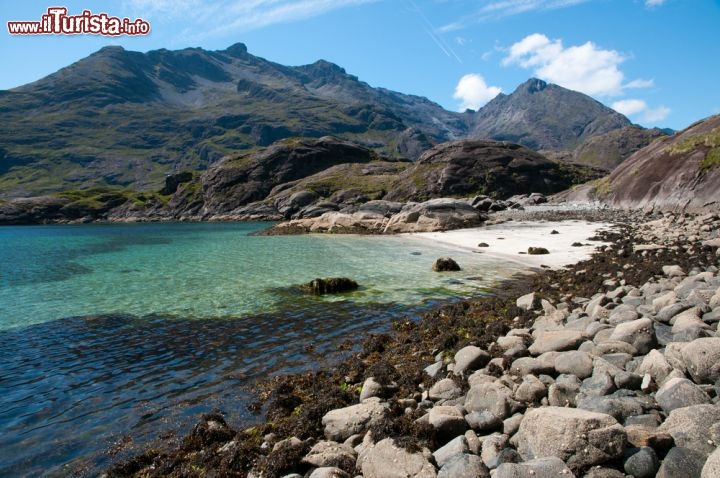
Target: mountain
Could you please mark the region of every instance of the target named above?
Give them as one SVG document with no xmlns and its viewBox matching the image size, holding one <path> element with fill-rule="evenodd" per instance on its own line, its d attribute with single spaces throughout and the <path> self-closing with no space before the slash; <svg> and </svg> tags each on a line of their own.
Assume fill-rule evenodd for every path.
<svg viewBox="0 0 720 478">
<path fill-rule="evenodd" d="M 618 166 L 609 176 L 584 187 L 563 195 L 566 200 L 591 199 L 600 200 L 616 207 L 665 210 L 704 211 L 716 212 L 720 206 L 720 115 L 703 120 L 672 136 L 659 138 L 650 145 L 638 151 Z"/>
<path fill-rule="evenodd" d="M 658 139 L 668 135 L 667 131 L 657 128 L 647 129 L 634 125 L 628 125 L 604 134 L 590 137 L 584 140 L 572 153 L 571 158 L 573 162 L 597 167 L 611 171 L 631 155 Z"/>
<path fill-rule="evenodd" d="M 506 140 L 567 158 L 582 141 L 629 126 L 629 120 L 582 94 L 534 79 L 523 84 L 512 94 L 499 96 L 477 112 L 454 113 L 424 98 L 369 86 L 337 65 L 321 60 L 307 66 L 287 67 L 252 55 L 239 43 L 219 52 L 195 48 L 173 51 L 163 49 L 144 53 L 127 51 L 117 46 L 107 47 L 40 80 L 9 91 L 0 91 L 0 198 L 24 197 L 110 186 L 140 191 L 158 191 L 168 175 L 203 171 L 222 158 L 242 152 L 252 152 L 283 139 L 295 137 L 319 138 L 329 134 L 363 147 L 388 159 L 416 159 L 438 143 L 468 138 Z M 336 164 L 344 164 L 343 158 L 336 158 Z"/>
<path fill-rule="evenodd" d="M 515 142 L 536 150 L 560 150 L 571 151 L 588 138 L 604 134 L 631 125 L 630 121 L 624 116 L 605 106 L 586 95 L 535 79 L 531 79 L 521 85 L 510 95 L 500 94 L 473 115 L 470 126 L 469 139 L 491 139 Z"/>
<path fill-rule="evenodd" d="M 159 50 L 146 53 L 129 52 L 119 47 L 107 47 L 41 80 L 10 91 L 0 92 L 0 111 L 4 115 L 0 130 L 0 190 L 5 197 L 20 196 L 106 185 L 131 186 L 140 190 L 158 188 L 166 174 L 184 170 L 202 170 L 227 154 L 270 144 L 286 137 L 318 137 L 333 134 L 391 155 L 419 156 L 420 152 L 437 143 L 465 135 L 466 125 L 462 115 L 449 112 L 429 100 L 367 85 L 337 66 L 325 61 L 298 67 L 285 67 L 249 54 L 245 46 L 238 43 L 225 50 L 211 52 L 196 48 L 177 51 Z"/>
</svg>

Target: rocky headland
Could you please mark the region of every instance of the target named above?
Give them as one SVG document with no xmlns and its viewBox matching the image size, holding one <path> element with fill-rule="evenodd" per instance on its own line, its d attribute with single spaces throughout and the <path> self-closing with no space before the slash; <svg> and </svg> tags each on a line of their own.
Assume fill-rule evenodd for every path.
<svg viewBox="0 0 720 478">
<path fill-rule="evenodd" d="M 239 431 L 228 425 L 219 413 L 207 414 L 177 448 L 154 448 L 107 471 L 107 476 L 182 476 L 373 477 L 433 477 L 492 476 L 496 478 L 535 476 L 622 477 L 715 477 L 720 473 L 720 410 L 718 406 L 720 294 L 720 215 L 669 214 L 652 216 L 614 212 L 617 226 L 601 235 L 611 245 L 601 246 L 591 259 L 558 270 L 550 270 L 503 285 L 494 296 L 451 304 L 425 316 L 396 321 L 390 333 L 366 337 L 361 351 L 349 351 L 346 359 L 309 374 L 273 378 L 259 390 L 266 423 Z"/>
</svg>

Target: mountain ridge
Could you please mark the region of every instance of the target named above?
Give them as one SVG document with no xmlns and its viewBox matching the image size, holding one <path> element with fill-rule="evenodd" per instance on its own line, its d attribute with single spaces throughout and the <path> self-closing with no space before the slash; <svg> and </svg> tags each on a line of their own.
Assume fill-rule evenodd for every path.
<svg viewBox="0 0 720 478">
<path fill-rule="evenodd" d="M 0 198 L 34 196 L 67 190 L 111 186 L 147 191 L 158 190 L 167 175 L 187 171 L 202 171 L 227 155 L 256 149 L 290 137 L 320 138 L 329 134 L 368 148 L 385 157 L 417 159 L 425 151 L 442 142 L 464 139 L 507 139 L 515 133 L 480 128 L 489 125 L 484 109 L 474 113 L 450 112 L 426 98 L 370 86 L 339 66 L 324 60 L 301 66 L 284 66 L 250 54 L 243 43 L 237 43 L 224 50 L 208 51 L 198 48 L 133 52 L 117 46 L 106 47 L 48 76 L 14 89 L 0 92 L 0 110 L 6 119 L 0 127 Z M 595 127 L 578 136 L 566 128 L 554 135 L 566 139 L 552 144 L 542 140 L 543 131 L 527 130 L 515 142 L 563 150 L 578 144 L 582 138 L 604 133 L 610 126 L 630 123 L 627 119 L 606 107 L 596 109 Z M 525 90 L 537 98 L 550 94 L 561 94 L 569 103 L 597 104 L 587 96 L 533 79 L 525 83 Z M 518 109 L 533 117 L 539 116 L 534 105 L 522 105 L 512 93 L 489 102 L 490 111 L 498 102 L 510 105 L 505 112 L 512 117 Z M 555 117 L 546 129 L 561 128 L 563 121 Z"/>
</svg>

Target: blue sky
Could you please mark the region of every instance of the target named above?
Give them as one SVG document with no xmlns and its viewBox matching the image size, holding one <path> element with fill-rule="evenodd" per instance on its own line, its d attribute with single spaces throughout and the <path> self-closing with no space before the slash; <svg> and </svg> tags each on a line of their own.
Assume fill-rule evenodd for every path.
<svg viewBox="0 0 720 478">
<path fill-rule="evenodd" d="M 0 89 L 9 89 L 40 78 L 86 56 L 107 44 L 119 44 L 132 51 L 200 47 L 210 50 L 224 49 L 236 42 L 244 42 L 251 53 L 282 64 L 299 65 L 326 58 L 372 85 L 427 97 L 448 109 L 478 108 L 499 92 L 508 93 L 532 76 L 586 93 L 627 115 L 633 121 L 647 127 L 657 126 L 681 129 L 698 120 L 720 112 L 720 1 L 700 0 L 330 0 L 149 0 L 37 2 L 1 2 L 0 11 L 4 30 L 0 38 L 2 65 Z M 118 17 L 141 18 L 152 25 L 148 36 L 105 37 L 96 35 L 47 35 L 31 36 L 9 35 L 6 21 L 39 20 L 49 7 L 63 4 L 71 15 L 79 15 L 85 9 Z"/>
</svg>

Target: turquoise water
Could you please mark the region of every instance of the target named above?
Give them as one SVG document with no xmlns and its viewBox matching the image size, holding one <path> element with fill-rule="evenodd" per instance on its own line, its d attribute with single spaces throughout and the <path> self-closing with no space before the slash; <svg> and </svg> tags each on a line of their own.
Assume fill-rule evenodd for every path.
<svg viewBox="0 0 720 478">
<path fill-rule="evenodd" d="M 247 411 L 253 384 L 272 375 L 308 370 L 348 352 L 337 346 L 347 340 L 358 344 L 366 334 L 385 330 L 394 318 L 415 318 L 439 301 L 475 295 L 516 271 L 513 266 L 411 237 L 303 236 L 266 237 L 249 235 L 268 224 L 197 223 L 193 224 L 162 224 L 0 227 L 0 476 L 96 476 L 113 461 L 134 454 L 165 433 L 185 434 L 201 414 L 216 408 L 223 411 L 231 425 L 242 426 L 258 419 Z M 349 276 L 361 284 L 359 291 L 334 297 L 317 297 L 300 294 L 295 287 L 316 277 Z M 464 268 L 461 272 L 437 274 L 430 270 L 433 260 L 450 254 Z"/>
<path fill-rule="evenodd" d="M 246 235 L 268 225 L 260 223 L 238 224 L 165 224 L 8 227 L 0 230 L 0 329 L 24 326 L 67 317 L 101 314 L 165 315 L 198 318 L 238 316 L 275 310 L 286 306 L 289 299 L 282 291 L 317 277 L 349 276 L 362 285 L 362 290 L 341 299 L 359 302 L 414 303 L 425 299 L 473 292 L 499 278 L 507 276 L 506 263 L 485 261 L 477 254 L 449 249 L 406 237 L 370 237 L 327 235 L 265 237 Z M 464 269 L 461 273 L 437 274 L 429 269 L 435 257 L 452 254 Z"/>
</svg>

